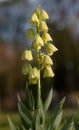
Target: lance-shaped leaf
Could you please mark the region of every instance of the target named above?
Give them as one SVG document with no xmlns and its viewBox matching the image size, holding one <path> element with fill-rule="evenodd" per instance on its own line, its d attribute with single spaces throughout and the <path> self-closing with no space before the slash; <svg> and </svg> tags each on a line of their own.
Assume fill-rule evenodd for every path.
<svg viewBox="0 0 79 130">
<path fill-rule="evenodd" d="M 37 113 L 36 122 L 36 130 L 44 130 L 45 122 L 45 117 L 43 109 L 43 104 L 41 99 L 40 97 L 39 104 Z"/>
<path fill-rule="evenodd" d="M 11 130 L 17 130 L 16 127 L 8 115 L 8 119 Z"/>
<path fill-rule="evenodd" d="M 26 97 L 29 108 L 34 111 L 35 107 L 35 101 L 33 96 L 32 91 L 29 90 L 28 83 L 26 83 Z"/>
<path fill-rule="evenodd" d="M 52 87 L 51 89 L 46 100 L 44 104 L 44 112 L 46 113 L 51 103 L 53 95 L 52 96 L 53 91 Z"/>
<path fill-rule="evenodd" d="M 50 130 L 57 130 L 61 122 L 63 112 L 62 107 L 65 100 L 65 98 L 63 98 L 63 100 L 59 103 L 57 104 L 53 111 L 52 117 L 49 123 L 48 124 L 47 129 L 50 125 Z"/>
<path fill-rule="evenodd" d="M 26 130 L 28 130 L 30 126 L 29 124 L 28 126 L 28 124 L 23 118 L 22 116 L 21 119 L 22 124 Z"/>
<path fill-rule="evenodd" d="M 18 97 L 18 106 L 19 112 L 21 116 L 25 121 L 26 123 L 27 121 L 27 124 L 31 125 L 33 121 L 33 119 L 28 110 L 24 104 L 19 96 Z"/>
<path fill-rule="evenodd" d="M 73 118 L 72 116 L 70 117 L 69 118 L 61 130 L 73 130 L 74 125 Z"/>
</svg>

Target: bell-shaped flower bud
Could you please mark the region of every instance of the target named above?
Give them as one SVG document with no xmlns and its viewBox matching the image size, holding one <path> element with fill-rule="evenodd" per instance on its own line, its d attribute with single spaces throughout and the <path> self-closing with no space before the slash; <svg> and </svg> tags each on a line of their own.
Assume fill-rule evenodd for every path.
<svg viewBox="0 0 79 130">
<path fill-rule="evenodd" d="M 54 55 L 52 54 L 58 50 L 53 44 L 49 43 L 46 45 L 46 48 L 47 54 L 51 56 L 52 55 Z"/>
<path fill-rule="evenodd" d="M 34 59 L 33 58 L 31 50 L 25 50 L 22 55 L 22 59 L 21 57 L 22 60 L 26 60 L 30 61 Z"/>
<path fill-rule="evenodd" d="M 35 36 L 35 32 L 34 32 L 33 28 L 29 28 L 26 34 L 27 37 L 33 38 Z"/>
<path fill-rule="evenodd" d="M 41 10 L 40 17 L 41 20 L 45 20 L 49 19 L 49 17 L 46 11 L 45 10 Z"/>
<path fill-rule="evenodd" d="M 44 78 L 47 77 L 54 77 L 54 72 L 52 70 L 51 66 L 46 66 L 44 69 L 44 76 L 43 74 Z"/>
<path fill-rule="evenodd" d="M 44 43 L 40 35 L 38 33 L 35 37 L 33 42 L 32 43 L 32 47 L 35 49 L 41 49 L 41 46 L 45 45 L 44 44 Z"/>
<path fill-rule="evenodd" d="M 43 66 L 52 65 L 53 63 L 51 57 L 47 55 L 45 55 L 43 61 Z"/>
<path fill-rule="evenodd" d="M 39 31 L 42 32 L 48 32 L 48 27 L 45 21 L 40 21 L 39 26 Z"/>
<path fill-rule="evenodd" d="M 49 41 L 53 41 L 52 37 L 48 34 L 50 33 L 45 32 L 42 34 L 42 38 L 45 44 L 46 43 Z"/>
<path fill-rule="evenodd" d="M 31 17 L 30 22 L 31 24 L 36 25 L 38 26 L 39 22 L 39 21 L 38 17 L 36 13 L 33 13 Z"/>
<path fill-rule="evenodd" d="M 32 68 L 29 74 L 29 80 L 30 84 L 36 84 L 38 79 L 39 79 L 39 70 L 35 67 L 33 68 Z"/>
<path fill-rule="evenodd" d="M 32 68 L 30 64 L 28 63 L 29 64 L 24 64 L 22 69 L 22 73 L 25 75 L 29 74 L 29 72 L 30 72 Z"/>
</svg>

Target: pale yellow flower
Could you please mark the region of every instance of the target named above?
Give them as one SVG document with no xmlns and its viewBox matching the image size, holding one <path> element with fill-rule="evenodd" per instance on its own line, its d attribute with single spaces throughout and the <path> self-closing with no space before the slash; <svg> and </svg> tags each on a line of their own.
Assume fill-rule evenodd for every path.
<svg viewBox="0 0 79 130">
<path fill-rule="evenodd" d="M 35 37 L 33 42 L 32 43 L 32 47 L 36 49 L 41 49 L 41 46 L 45 45 L 44 44 L 44 43 L 40 35 L 38 33 Z"/>
<path fill-rule="evenodd" d="M 52 65 L 53 63 L 51 57 L 47 55 L 45 55 L 43 60 L 43 64 L 44 66 L 48 65 Z"/>
<path fill-rule="evenodd" d="M 40 17 L 41 20 L 45 20 L 50 18 L 49 17 L 46 11 L 45 10 L 41 10 Z"/>
<path fill-rule="evenodd" d="M 22 73 L 25 75 L 29 74 L 29 72 L 30 72 L 32 68 L 30 64 L 24 64 L 22 69 Z"/>
<path fill-rule="evenodd" d="M 39 31 L 42 32 L 48 32 L 48 27 L 45 21 L 40 21 L 39 26 Z"/>
<path fill-rule="evenodd" d="M 33 60 L 33 58 L 31 50 L 25 50 L 22 55 L 22 60 L 30 60 L 28 61 Z"/>
<path fill-rule="evenodd" d="M 47 54 L 51 56 L 52 54 L 58 50 L 53 44 L 49 43 L 46 45 L 46 48 Z"/>
<path fill-rule="evenodd" d="M 44 53 L 40 53 L 40 58 L 39 56 L 40 63 L 44 63 L 43 62 L 45 55 Z"/>
<path fill-rule="evenodd" d="M 36 13 L 33 13 L 30 19 L 30 23 L 34 25 L 37 25 L 38 27 L 39 21 L 38 17 Z"/>
<path fill-rule="evenodd" d="M 42 38 L 44 42 L 45 43 L 49 41 L 53 41 L 52 37 L 48 34 L 50 33 L 45 32 L 42 34 Z"/>
<path fill-rule="evenodd" d="M 29 80 L 30 84 L 36 84 L 38 79 L 39 79 L 39 70 L 35 67 L 33 68 L 32 68 L 29 74 Z"/>
<path fill-rule="evenodd" d="M 37 14 L 38 18 L 40 15 L 41 9 L 39 5 L 33 12 Z"/>
<path fill-rule="evenodd" d="M 52 70 L 51 66 L 46 66 L 44 70 L 44 78 L 47 77 L 54 77 L 54 72 Z"/>
<path fill-rule="evenodd" d="M 34 32 L 33 28 L 29 28 L 26 35 L 28 37 L 34 37 L 35 36 L 35 32 Z"/>
</svg>

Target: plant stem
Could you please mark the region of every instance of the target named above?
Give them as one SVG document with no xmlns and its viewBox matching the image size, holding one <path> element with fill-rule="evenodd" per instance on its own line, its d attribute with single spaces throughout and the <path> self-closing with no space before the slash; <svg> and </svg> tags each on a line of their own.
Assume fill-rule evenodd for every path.
<svg viewBox="0 0 79 130">
<path fill-rule="evenodd" d="M 40 69 L 39 72 L 39 77 L 37 85 L 37 109 L 39 109 L 40 102 L 41 92 L 40 79 Z"/>
</svg>

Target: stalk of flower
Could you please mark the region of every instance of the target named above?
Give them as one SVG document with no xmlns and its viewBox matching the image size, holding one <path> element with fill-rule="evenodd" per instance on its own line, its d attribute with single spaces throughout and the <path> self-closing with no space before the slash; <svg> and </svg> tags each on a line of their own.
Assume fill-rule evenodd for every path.
<svg viewBox="0 0 79 130">
<path fill-rule="evenodd" d="M 29 74 L 29 83 L 32 84 L 37 84 L 38 89 L 38 93 L 37 96 L 38 94 L 37 109 L 39 106 L 39 98 L 41 97 L 40 76 L 42 75 L 40 75 L 42 67 L 44 70 L 44 77 L 53 77 L 54 75 L 53 71 L 52 70 L 51 65 L 53 64 L 52 60 L 50 56 L 56 51 L 57 51 L 57 48 L 53 45 L 50 43 L 49 42 L 53 40 L 49 33 L 48 32 L 48 27 L 46 23 L 46 20 L 50 18 L 49 17 L 46 11 L 41 9 L 40 7 L 39 7 L 35 9 L 32 14 L 30 20 L 31 25 L 32 23 L 32 27 L 28 29 L 27 34 L 27 35 L 29 38 L 33 38 L 32 45 L 31 44 L 31 48 L 28 52 L 28 50 L 25 50 L 24 55 L 23 53 L 22 59 L 33 60 L 32 53 L 32 49 L 34 49 L 36 53 L 36 57 L 35 61 L 36 61 L 35 67 L 32 68 L 28 74 Z M 47 54 L 46 55 L 43 51 L 42 53 L 42 47 L 45 47 L 46 49 Z"/>
</svg>

